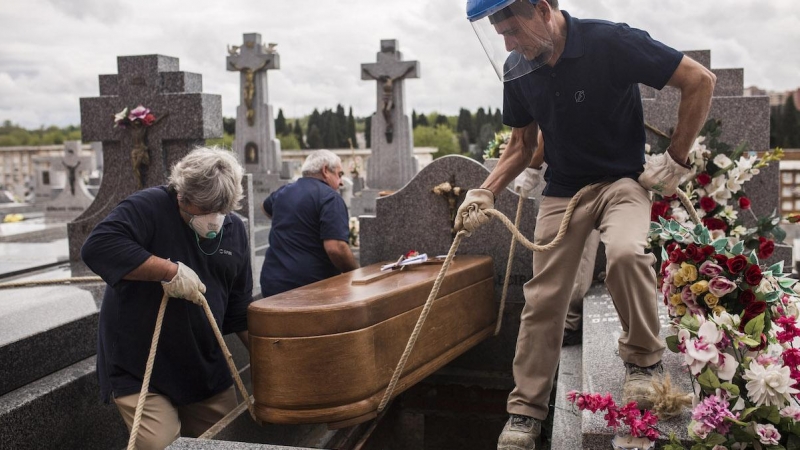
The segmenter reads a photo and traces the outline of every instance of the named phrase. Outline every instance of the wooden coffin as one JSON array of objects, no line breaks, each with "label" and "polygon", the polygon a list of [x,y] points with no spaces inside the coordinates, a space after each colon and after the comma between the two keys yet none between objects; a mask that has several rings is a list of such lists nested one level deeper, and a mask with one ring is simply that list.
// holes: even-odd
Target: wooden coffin
[{"label": "wooden coffin", "polygon": [[[256,414],[262,421],[287,424],[310,423],[328,423],[331,428],[347,426],[373,418],[441,267],[441,264],[416,265],[382,277],[379,263],[284,293],[253,302],[248,311],[253,392]],[[493,333],[497,314],[494,298],[493,264],[491,257],[465,255],[454,258],[393,395],[398,394],[440,368]]]}]

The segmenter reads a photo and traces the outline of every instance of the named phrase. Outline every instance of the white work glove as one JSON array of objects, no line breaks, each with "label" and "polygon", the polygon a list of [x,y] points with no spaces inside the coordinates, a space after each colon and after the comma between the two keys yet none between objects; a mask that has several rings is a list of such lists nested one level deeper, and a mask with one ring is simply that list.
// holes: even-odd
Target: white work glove
[{"label": "white work glove", "polygon": [[168,282],[162,282],[163,289],[168,296],[172,298],[179,298],[187,300],[199,305],[202,305],[202,294],[206,292],[206,288],[197,275],[192,269],[181,262],[177,262],[178,268],[176,275]]},{"label": "white work glove", "polygon": [[515,178],[515,188],[523,197],[529,197],[534,190],[541,182],[540,171],[541,170],[528,167]]},{"label": "white work glove", "polygon": [[675,194],[677,188],[680,183],[682,178],[690,172],[689,168],[683,166],[674,160],[668,152],[652,156],[646,163],[643,172],[638,178],[639,183],[645,188],[663,196],[670,196]]},{"label": "white work glove", "polygon": [[494,209],[494,195],[490,190],[484,189],[472,189],[467,191],[465,198],[457,212],[453,229],[457,232],[466,229],[468,237],[480,226],[489,221],[491,219],[484,212],[485,209]]}]

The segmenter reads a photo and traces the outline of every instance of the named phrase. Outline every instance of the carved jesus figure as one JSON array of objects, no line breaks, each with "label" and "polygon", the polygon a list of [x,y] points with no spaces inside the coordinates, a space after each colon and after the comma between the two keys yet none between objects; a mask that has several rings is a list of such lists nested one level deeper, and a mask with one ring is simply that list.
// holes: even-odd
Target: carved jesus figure
[{"label": "carved jesus figure", "polygon": [[385,75],[375,76],[370,71],[362,67],[362,71],[371,78],[383,83],[382,86],[382,105],[381,110],[386,126],[385,134],[388,143],[392,143],[393,133],[393,126],[392,115],[394,107],[393,98],[394,87],[393,86],[393,82],[404,77],[415,68],[411,65],[407,70],[397,77],[392,77]]},{"label": "carved jesus figure", "polygon": [[271,61],[267,59],[258,67],[254,69],[249,67],[239,68],[232,60],[230,64],[233,68],[243,73],[245,77],[245,82],[243,88],[245,106],[247,110],[246,116],[249,127],[254,125],[254,116],[255,114],[253,106],[253,102],[255,91],[255,86],[254,79],[255,73],[259,71],[267,65]]}]

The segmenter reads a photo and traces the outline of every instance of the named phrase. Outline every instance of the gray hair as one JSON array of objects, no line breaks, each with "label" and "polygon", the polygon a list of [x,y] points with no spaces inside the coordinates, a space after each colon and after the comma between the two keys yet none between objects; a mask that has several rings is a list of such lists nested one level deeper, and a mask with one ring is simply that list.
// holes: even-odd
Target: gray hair
[{"label": "gray hair", "polygon": [[173,166],[169,179],[169,188],[173,189],[181,196],[183,200],[203,210],[225,214],[240,208],[243,197],[242,179],[244,172],[236,157],[228,150],[217,148],[198,147],[189,153]]},{"label": "gray hair", "polygon": [[307,176],[321,173],[323,168],[326,167],[332,171],[336,171],[336,166],[342,164],[340,157],[334,153],[328,150],[315,150],[308,155],[303,164],[301,170],[303,176]]}]

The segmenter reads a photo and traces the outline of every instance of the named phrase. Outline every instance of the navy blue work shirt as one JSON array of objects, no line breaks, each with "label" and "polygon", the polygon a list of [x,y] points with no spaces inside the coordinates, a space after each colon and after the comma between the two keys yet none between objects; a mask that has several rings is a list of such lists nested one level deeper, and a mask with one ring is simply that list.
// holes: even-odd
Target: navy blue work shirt
[{"label": "navy blue work shirt", "polygon": [[[124,276],[141,265],[152,255],[183,263],[195,271],[207,289],[205,296],[219,328],[223,334],[247,330],[247,308],[252,299],[252,275],[248,240],[242,220],[230,213],[225,217],[221,238],[200,240],[199,249],[195,234],[180,215],[176,195],[162,186],[136,192],[116,206],[109,215],[94,228],[81,249],[83,261],[108,284],[100,311],[97,360],[97,369],[103,401],[109,402],[111,395],[118,397],[139,393],[163,290],[160,282],[123,280]],[[150,391],[167,396],[177,407],[206,399],[230,387],[232,380],[226,361],[202,307],[182,299],[169,299],[166,309],[150,384]]]},{"label": "navy blue work shirt", "polygon": [[283,186],[267,197],[263,203],[264,211],[271,216],[272,220],[269,242],[269,247],[266,252],[260,278],[262,294],[266,297],[293,289],[340,274],[340,270],[335,267],[328,256],[323,244],[323,240],[339,240],[348,242],[349,236],[348,214],[344,201],[337,191],[320,179],[304,176],[293,183]]},{"label": "navy blue work shirt", "polygon": [[534,121],[541,127],[546,145],[544,158],[548,165],[544,196],[571,197],[584,186],[595,182],[629,177],[636,178],[643,169],[645,136],[643,112],[638,82],[660,90],[666,85],[681,61],[683,54],[651,38],[648,33],[628,26],[600,20],[583,20],[572,17],[563,10],[568,30],[564,52],[553,67],[546,65],[527,75],[505,83],[503,119],[505,124],[515,128],[522,128]]}]

